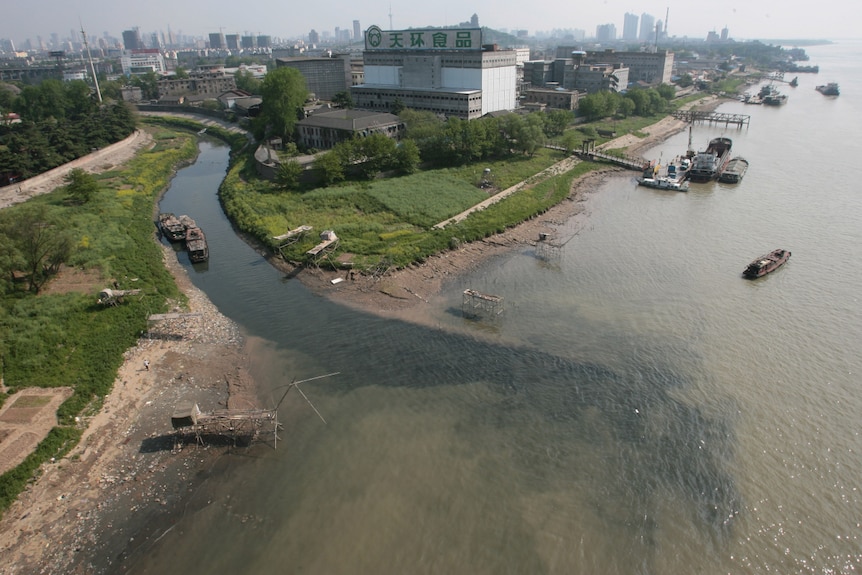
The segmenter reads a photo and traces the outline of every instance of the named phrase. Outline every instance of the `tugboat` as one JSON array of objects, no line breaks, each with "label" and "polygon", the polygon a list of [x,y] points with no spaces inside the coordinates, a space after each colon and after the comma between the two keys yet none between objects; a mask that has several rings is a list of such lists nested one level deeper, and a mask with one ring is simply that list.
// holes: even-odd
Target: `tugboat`
[{"label": "tugboat", "polygon": [[756,259],[749,264],[745,269],[742,274],[745,278],[752,279],[758,278],[771,272],[783,265],[789,258],[792,252],[782,249],[777,249]]},{"label": "tugboat", "polygon": [[209,256],[208,247],[204,233],[199,227],[191,227],[186,230],[185,238],[186,246],[188,252],[190,261],[194,263],[198,263],[207,261]]},{"label": "tugboat", "polygon": [[816,86],[816,90],[822,94],[828,96],[836,96],[840,95],[840,92],[838,84],[833,82],[823,85]]},{"label": "tugboat", "polygon": [[691,167],[688,172],[688,179],[694,182],[707,182],[716,179],[721,172],[725,169],[730,159],[730,153],[732,145],[732,139],[721,137],[711,140],[705,152],[698,152],[693,158]]}]

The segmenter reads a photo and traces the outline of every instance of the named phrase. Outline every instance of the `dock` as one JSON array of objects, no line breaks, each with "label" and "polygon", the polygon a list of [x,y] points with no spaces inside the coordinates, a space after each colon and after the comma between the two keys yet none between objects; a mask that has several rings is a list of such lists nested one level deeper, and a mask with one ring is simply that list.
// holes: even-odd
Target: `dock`
[{"label": "dock", "polygon": [[750,124],[750,116],[743,114],[733,114],[691,110],[678,110],[671,112],[671,116],[689,123],[699,122],[713,124],[736,125],[741,128]]},{"label": "dock", "polygon": [[595,147],[595,140],[586,140],[583,144],[581,150],[574,152],[575,155],[582,159],[593,161],[600,160],[629,169],[641,172],[644,168],[645,164],[645,160],[633,157],[614,155],[603,152]]}]

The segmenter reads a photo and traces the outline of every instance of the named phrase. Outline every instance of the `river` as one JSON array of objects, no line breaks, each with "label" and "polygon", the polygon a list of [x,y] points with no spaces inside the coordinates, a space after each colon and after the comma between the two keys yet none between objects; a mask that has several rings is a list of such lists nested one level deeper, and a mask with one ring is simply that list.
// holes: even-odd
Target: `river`
[{"label": "river", "polygon": [[[751,115],[749,128],[695,125],[691,145],[701,150],[712,137],[725,135],[752,165],[740,185],[693,184],[688,194],[639,188],[629,172],[609,179],[588,196],[586,213],[557,226],[564,247],[543,255],[528,247],[484,263],[447,286],[426,308],[431,327],[365,315],[311,294],[298,281],[286,279],[236,236],[214,196],[226,166],[227,149],[204,141],[198,163],[179,172],[159,209],[192,215],[208,234],[211,256],[208,266],[188,267],[194,283],[248,334],[255,376],[270,388],[273,401],[289,381],[340,372],[302,388],[327,421],[325,425],[297,394],[281,409],[285,427],[278,449],[263,445],[224,457],[205,485],[190,498],[169,535],[138,549],[123,569],[129,573],[524,574],[852,573],[862,568],[862,395],[858,392],[862,370],[862,268],[857,250],[862,243],[862,195],[851,180],[860,150],[855,129],[862,120],[862,43],[844,42],[807,49],[820,74],[799,74],[799,87],[782,86],[790,101],[780,109],[727,102],[718,111]],[[504,297],[504,313],[495,321],[468,321],[461,315],[461,293],[467,287]],[[782,269],[755,282],[740,278],[748,261],[779,246],[794,254]],[[684,153],[690,136],[685,131],[644,155],[652,160]],[[831,81],[841,84],[841,97],[825,98],[813,86]]]}]

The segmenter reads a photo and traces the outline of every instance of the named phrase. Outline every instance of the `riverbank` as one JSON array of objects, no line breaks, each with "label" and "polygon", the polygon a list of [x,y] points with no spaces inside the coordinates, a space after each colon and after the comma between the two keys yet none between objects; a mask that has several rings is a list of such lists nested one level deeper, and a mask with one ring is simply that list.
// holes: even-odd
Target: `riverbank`
[{"label": "riverbank", "polygon": [[[248,356],[238,326],[225,317],[191,281],[172,248],[162,246],[163,261],[188,303],[170,310],[186,315],[152,324],[134,348],[127,350],[109,395],[104,398],[102,408],[81,424],[85,430],[79,444],[64,458],[43,465],[39,475],[4,513],[0,525],[1,574],[62,573],[104,573],[113,571],[119,562],[160,535],[142,531],[170,523],[170,517],[181,511],[181,504],[201,482],[200,478],[230,446],[177,443],[170,419],[178,403],[195,401],[203,411],[227,407],[257,407],[256,387],[250,375]],[[152,136],[145,131],[106,152],[77,160],[76,166],[94,173],[118,166],[152,143]],[[99,280],[72,268],[63,270],[47,289],[98,291]],[[5,206],[51,190],[62,183],[62,170],[36,182],[25,183]]]},{"label": "riverbank", "polygon": [[[297,271],[277,257],[271,257],[270,262],[287,273],[294,274],[311,292],[359,310],[409,321],[421,321],[422,313],[420,308],[443,290],[446,283],[485,260],[525,246],[535,246],[541,234],[553,235],[559,225],[584,211],[586,198],[611,174],[624,173],[624,168],[609,167],[601,168],[575,180],[566,199],[544,213],[493,236],[429,257],[421,264],[390,272],[382,276],[374,276],[352,273],[348,270],[333,271],[308,267]],[[686,129],[687,123],[669,116],[641,130],[645,136],[626,134],[604,144],[603,149],[625,149],[628,155],[635,156]],[[711,97],[698,103],[697,109],[712,111],[722,102],[717,97]]]},{"label": "riverbank", "polygon": [[220,313],[201,291],[195,288],[171,249],[164,247],[165,264],[188,299],[187,312],[198,315],[161,322],[127,352],[110,394],[106,397],[103,408],[89,421],[80,444],[64,459],[42,467],[42,475],[18,499],[0,521],[0,551],[4,558],[0,574],[69,573],[103,573],[120,559],[116,553],[143,545],[157,535],[140,532],[144,525],[164,524],[195,485],[195,475],[213,464],[225,447],[199,447],[193,444],[176,445],[169,418],[177,404],[186,401],[197,402],[203,411],[231,406],[246,408],[257,403],[239,328]]}]

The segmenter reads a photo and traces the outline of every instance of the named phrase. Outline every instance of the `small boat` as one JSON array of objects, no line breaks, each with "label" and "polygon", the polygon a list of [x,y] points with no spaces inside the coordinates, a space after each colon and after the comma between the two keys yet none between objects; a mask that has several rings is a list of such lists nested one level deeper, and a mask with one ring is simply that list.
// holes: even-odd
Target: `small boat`
[{"label": "small boat", "polygon": [[738,156],[731,159],[724,170],[719,174],[718,181],[724,183],[737,183],[741,181],[745,174],[749,166],[749,162],[740,156]]},{"label": "small boat", "polygon": [[836,96],[840,95],[840,91],[839,87],[837,83],[826,83],[828,84],[816,86],[816,90],[822,94],[828,96]]},{"label": "small boat", "polygon": [[204,233],[199,227],[191,227],[186,230],[185,241],[190,260],[195,263],[203,262],[207,261],[209,256],[208,247]]},{"label": "small boat", "polygon": [[642,177],[637,180],[639,185],[655,189],[686,192],[689,188],[689,182],[683,181],[667,177],[660,177]]},{"label": "small boat", "polygon": [[771,272],[786,263],[791,255],[791,252],[783,249],[777,249],[756,259],[749,264],[743,272],[743,277],[751,279],[758,278]]},{"label": "small boat", "polygon": [[172,213],[161,213],[159,216],[159,225],[162,232],[170,241],[180,241],[184,239],[186,228],[182,221]]}]

